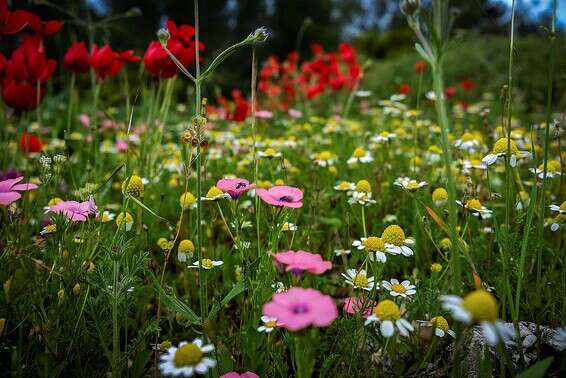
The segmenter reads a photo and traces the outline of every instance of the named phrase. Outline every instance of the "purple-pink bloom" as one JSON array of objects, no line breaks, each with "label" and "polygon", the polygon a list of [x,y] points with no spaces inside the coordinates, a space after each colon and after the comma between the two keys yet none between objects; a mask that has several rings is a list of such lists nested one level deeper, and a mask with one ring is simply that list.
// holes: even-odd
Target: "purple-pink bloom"
[{"label": "purple-pink bloom", "polygon": [[12,203],[20,199],[22,195],[17,191],[25,191],[37,189],[38,185],[31,183],[17,184],[24,178],[22,176],[11,179],[0,181],[0,205],[4,206],[8,206]]},{"label": "purple-pink bloom", "polygon": [[251,188],[255,187],[255,184],[250,184],[248,180],[241,178],[224,178],[226,179],[221,179],[217,182],[216,186],[225,193],[229,194],[232,199],[237,199],[245,192]]},{"label": "purple-pink bloom", "polygon": [[320,255],[300,250],[295,252],[291,250],[290,251],[280,252],[272,254],[273,259],[278,263],[286,266],[285,270],[288,272],[290,271],[295,274],[301,274],[305,271],[315,274],[321,274],[332,268],[331,262],[323,260]]},{"label": "purple-pink bloom", "polygon": [[257,188],[256,191],[257,195],[265,202],[271,205],[276,206],[282,207],[283,206],[291,208],[299,208],[303,205],[301,201],[303,197],[303,192],[299,189],[294,187],[286,186],[274,186],[266,190],[266,189]]},{"label": "purple-pink bloom", "polygon": [[238,373],[234,371],[222,375],[220,378],[261,378],[256,373],[248,371],[241,374]]},{"label": "purple-pink bloom", "polygon": [[363,317],[366,318],[372,314],[374,309],[377,304],[377,302],[373,300],[356,297],[348,297],[345,301],[343,306],[343,310],[347,313],[352,315],[355,314],[363,309]]},{"label": "purple-pink bloom", "polygon": [[322,327],[327,327],[336,319],[338,314],[336,306],[332,297],[323,294],[317,290],[294,287],[285,292],[277,293],[273,294],[272,301],[263,305],[263,315],[275,318],[282,323],[282,327],[286,328],[291,331],[297,331],[309,326]]},{"label": "purple-pink bloom", "polygon": [[54,213],[63,215],[72,221],[81,222],[86,221],[89,216],[96,216],[98,212],[97,211],[97,207],[95,203],[94,198],[91,196],[88,201],[81,202],[73,201],[62,201],[56,204],[57,205],[50,206],[49,211]]}]

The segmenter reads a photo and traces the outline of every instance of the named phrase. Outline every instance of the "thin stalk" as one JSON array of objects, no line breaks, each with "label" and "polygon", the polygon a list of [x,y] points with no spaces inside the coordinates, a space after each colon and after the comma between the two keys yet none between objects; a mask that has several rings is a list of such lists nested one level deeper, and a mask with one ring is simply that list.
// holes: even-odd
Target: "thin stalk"
[{"label": "thin stalk", "polygon": [[112,377],[119,377],[120,375],[119,362],[120,364],[120,350],[119,335],[118,312],[118,287],[119,265],[118,257],[115,257],[116,260],[113,261],[113,284],[112,307],[113,340],[112,363]]},{"label": "thin stalk", "polygon": [[[256,140],[257,136],[256,123],[256,93],[257,71],[257,58],[255,50],[255,45],[252,48],[252,66],[251,89],[251,99],[252,103],[251,107],[252,127],[252,137],[253,141],[252,150],[252,155],[254,167],[254,182],[257,186],[258,178],[258,162],[256,154]],[[257,195],[255,197],[255,213],[257,248],[257,259],[260,255],[260,216],[259,199]]]},{"label": "thin stalk", "polygon": [[65,138],[67,140],[70,138],[73,109],[74,92],[76,80],[76,74],[73,72],[71,79],[69,90],[68,106],[67,117],[66,133]]}]

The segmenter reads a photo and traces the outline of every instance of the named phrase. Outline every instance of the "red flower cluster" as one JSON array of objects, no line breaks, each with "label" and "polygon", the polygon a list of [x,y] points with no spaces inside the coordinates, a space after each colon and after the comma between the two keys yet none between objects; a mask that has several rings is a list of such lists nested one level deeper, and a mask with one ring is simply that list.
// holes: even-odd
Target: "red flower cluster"
[{"label": "red flower cluster", "polygon": [[[167,47],[171,52],[185,67],[194,64],[196,59],[196,44],[194,40],[195,30],[193,26],[185,24],[179,26],[171,19],[166,22],[167,29],[169,30],[170,38],[167,43]],[[170,78],[178,74],[179,70],[175,64],[161,45],[160,41],[151,41],[144,55],[144,64],[146,69],[152,76],[156,76],[162,78]],[[204,44],[199,41],[199,51],[204,51]]]},{"label": "red flower cluster", "polygon": [[30,13],[21,10],[11,11],[7,9],[7,0],[0,0],[0,36],[14,34],[22,30],[27,26],[29,21]]},{"label": "red flower cluster", "polygon": [[314,99],[329,89],[333,91],[338,91],[344,89],[352,90],[361,74],[361,68],[357,61],[355,48],[346,43],[341,43],[336,52],[325,52],[322,46],[314,43],[311,47],[313,59],[303,62],[298,69],[299,56],[297,52],[291,52],[285,61],[281,62],[274,56],[270,57],[262,68],[258,85],[259,90],[267,95],[269,103],[264,105],[265,108],[279,108],[286,111],[296,100],[299,92],[303,98]]},{"label": "red flower cluster", "polygon": [[207,113],[211,114],[215,114],[222,118],[238,122],[242,122],[249,116],[251,109],[251,105],[238,89],[233,89],[231,92],[232,99],[230,100],[223,96],[219,96],[217,99],[218,107],[207,106]]},{"label": "red flower cluster", "polygon": [[93,45],[89,60],[89,63],[96,73],[98,78],[103,79],[107,77],[112,77],[118,74],[126,62],[134,62],[142,60],[139,56],[134,55],[133,50],[128,50],[120,52],[114,51],[109,45],[105,45],[100,48],[96,45]]}]

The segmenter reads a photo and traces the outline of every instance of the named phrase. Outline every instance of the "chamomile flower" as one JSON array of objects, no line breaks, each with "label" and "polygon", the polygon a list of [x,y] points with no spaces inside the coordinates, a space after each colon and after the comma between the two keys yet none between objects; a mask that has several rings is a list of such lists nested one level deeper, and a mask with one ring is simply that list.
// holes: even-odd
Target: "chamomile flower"
[{"label": "chamomile flower", "polygon": [[335,249],[334,252],[336,256],[340,256],[347,255],[351,253],[351,250],[349,249]]},{"label": "chamomile flower", "polygon": [[353,286],[354,289],[362,289],[368,291],[374,290],[375,282],[374,277],[368,277],[366,270],[347,269],[346,273],[342,273],[342,275],[345,279],[346,283]]},{"label": "chamomile flower", "polygon": [[386,143],[395,138],[396,138],[396,134],[395,133],[391,133],[387,131],[382,131],[382,132],[378,134],[371,137],[369,141],[376,143]]},{"label": "chamomile flower", "polygon": [[424,156],[427,162],[432,163],[437,163],[441,161],[442,157],[442,152],[441,148],[436,145],[432,145],[426,151]]},{"label": "chamomile flower", "polygon": [[311,158],[315,164],[316,165],[322,167],[327,167],[332,166],[335,164],[336,160],[336,156],[332,153],[329,151],[322,151],[322,152],[311,155]]},{"label": "chamomile flower", "polygon": [[220,189],[216,186],[212,186],[208,191],[205,197],[200,198],[206,201],[216,201],[221,199],[230,198],[230,195],[227,193],[225,193]]},{"label": "chamomile flower", "polygon": [[[561,166],[560,162],[556,160],[548,160],[547,165],[546,178],[554,178],[562,176]],[[538,168],[532,168],[529,170],[542,180],[544,177],[544,163],[541,163]]]},{"label": "chamomile flower", "polygon": [[188,258],[191,259],[195,251],[195,247],[193,242],[192,241],[188,239],[184,239],[179,243],[177,251],[177,257],[180,262],[186,262]]},{"label": "chamomile flower", "polygon": [[396,331],[403,336],[408,336],[414,329],[410,322],[401,317],[401,311],[398,305],[391,300],[382,300],[375,306],[371,315],[366,319],[365,324],[366,326],[374,323],[380,323],[380,333],[385,337],[392,337]]},{"label": "chamomile flower", "polygon": [[204,375],[212,368],[216,366],[216,361],[204,355],[214,350],[214,346],[211,344],[204,345],[202,340],[197,338],[190,343],[186,342],[181,342],[178,347],[171,346],[161,355],[159,367],[162,374],[166,376],[178,376],[191,377],[196,373]]},{"label": "chamomile flower", "polygon": [[115,214],[111,212],[106,210],[101,213],[100,212],[98,218],[102,223],[106,223],[111,221],[114,220],[115,216]]},{"label": "chamomile flower", "polygon": [[54,233],[57,231],[57,226],[55,223],[51,223],[53,224],[46,225],[40,232],[41,235],[45,235],[49,234]]},{"label": "chamomile flower", "polygon": [[481,141],[476,138],[472,133],[468,132],[464,132],[460,138],[455,141],[454,145],[459,149],[468,152],[475,152],[479,149],[481,145]]},{"label": "chamomile flower", "polygon": [[470,198],[464,203],[458,200],[456,202],[465,209],[472,213],[472,215],[477,216],[483,219],[487,219],[491,217],[493,212],[481,204],[479,200],[475,198]]},{"label": "chamomile flower", "polygon": [[286,232],[293,232],[297,230],[298,228],[296,224],[289,222],[285,222],[281,227],[281,231]]},{"label": "chamomile flower", "polygon": [[180,206],[185,210],[189,209],[193,209],[197,208],[197,202],[195,196],[190,192],[185,192],[180,196],[179,201]]},{"label": "chamomile flower", "polygon": [[120,229],[124,229],[126,231],[130,231],[133,225],[134,221],[132,215],[128,212],[122,212],[117,215],[115,223]]},{"label": "chamomile flower", "polygon": [[497,303],[493,295],[483,290],[477,290],[470,293],[463,298],[453,295],[443,295],[439,297],[444,310],[449,311],[454,319],[468,325],[478,323],[481,327],[482,332],[487,341],[491,346],[495,345],[500,341],[510,341],[514,336],[514,331],[509,332],[509,329],[501,326],[502,322],[497,319]]},{"label": "chamomile flower", "polygon": [[427,185],[427,181],[418,181],[405,176],[401,177],[399,177],[394,181],[394,185],[399,186],[408,191],[415,191]]},{"label": "chamomile flower", "polygon": [[456,335],[454,331],[449,328],[449,324],[448,322],[444,317],[440,316],[436,316],[432,318],[431,317],[430,322],[435,329],[435,333],[437,337],[443,337],[447,334],[454,338]]},{"label": "chamomile flower", "polygon": [[376,201],[372,199],[372,194],[371,187],[370,183],[366,180],[361,180],[356,183],[354,190],[349,192],[350,198],[348,201],[351,205],[356,203],[365,206],[376,203]]},{"label": "chamomile flower", "polygon": [[416,294],[416,286],[411,284],[409,280],[405,280],[400,283],[397,279],[393,278],[389,281],[383,280],[382,283],[382,287],[389,291],[389,294],[394,297],[400,296],[398,297],[406,298],[415,294]]},{"label": "chamomile flower", "polygon": [[385,244],[382,238],[374,236],[370,236],[366,238],[364,237],[359,240],[354,240],[351,246],[355,247],[359,250],[363,250],[367,252],[371,261],[378,261],[382,263],[386,263],[386,257],[385,250],[386,252]]},{"label": "chamomile flower", "polygon": [[262,316],[261,319],[263,323],[263,325],[259,326],[256,331],[262,332],[269,333],[273,331],[275,329],[283,325],[283,323],[279,323],[275,317]]},{"label": "chamomile flower", "polygon": [[341,181],[336,185],[334,186],[334,190],[345,192],[356,190],[355,189],[356,186],[355,183],[346,181]]},{"label": "chamomile flower", "polygon": [[554,211],[559,213],[560,214],[566,214],[566,201],[564,201],[560,206],[555,204],[550,205],[549,207],[551,211]]},{"label": "chamomile flower", "polygon": [[441,187],[439,187],[434,190],[432,194],[432,199],[436,206],[441,207],[445,205],[448,199],[448,194],[447,190]]},{"label": "chamomile flower", "polygon": [[482,159],[482,162],[489,166],[495,163],[499,159],[506,156],[508,151],[508,146],[509,144],[510,160],[510,166],[515,168],[517,161],[517,157],[526,157],[530,156],[529,152],[525,151],[520,151],[514,141],[507,138],[499,138],[494,145],[491,152]]},{"label": "chamomile flower", "polygon": [[197,268],[201,265],[203,269],[210,270],[216,267],[223,265],[223,261],[217,261],[206,258],[205,258],[200,261],[195,261],[191,267],[192,268]]},{"label": "chamomile flower", "polygon": [[410,238],[406,238],[403,230],[400,226],[396,225],[389,225],[383,232],[381,237],[385,243],[386,251],[393,254],[402,254],[407,257],[413,255],[413,250],[409,247],[415,244],[414,240]]},{"label": "chamomile flower", "polygon": [[277,158],[282,156],[281,152],[278,152],[272,148],[268,148],[263,151],[259,151],[257,154],[259,157],[264,158],[270,159]]},{"label": "chamomile flower", "polygon": [[368,152],[364,149],[360,147],[357,147],[353,152],[352,156],[347,160],[347,164],[350,165],[358,164],[358,163],[362,164],[366,164],[371,162],[374,160],[370,152]]}]

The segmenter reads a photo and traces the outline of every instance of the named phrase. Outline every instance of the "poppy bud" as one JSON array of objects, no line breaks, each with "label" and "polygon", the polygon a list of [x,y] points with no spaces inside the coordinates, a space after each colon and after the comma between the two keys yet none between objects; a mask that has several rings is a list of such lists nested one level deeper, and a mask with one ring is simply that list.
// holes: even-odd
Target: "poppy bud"
[{"label": "poppy bud", "polygon": [[170,39],[170,35],[169,30],[165,28],[162,28],[158,30],[157,35],[158,39],[162,45],[163,46],[165,47],[166,46],[169,39]]},{"label": "poppy bud", "polygon": [[408,16],[412,16],[413,15],[419,10],[420,6],[420,0],[404,0],[401,4],[401,9],[404,14]]}]

